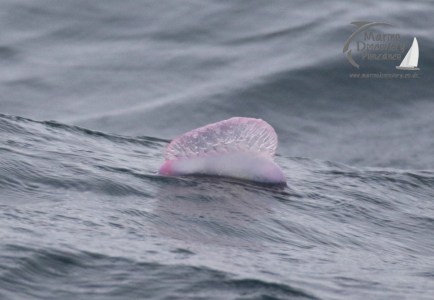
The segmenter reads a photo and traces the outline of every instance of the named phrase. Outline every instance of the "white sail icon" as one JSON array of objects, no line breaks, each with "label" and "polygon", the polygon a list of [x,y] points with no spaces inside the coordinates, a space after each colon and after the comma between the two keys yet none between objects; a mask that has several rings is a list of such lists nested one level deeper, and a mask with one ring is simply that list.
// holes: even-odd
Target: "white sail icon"
[{"label": "white sail icon", "polygon": [[412,44],[409,50],[399,66],[396,66],[397,69],[406,70],[419,70],[418,66],[417,68],[419,56],[419,48],[418,43],[416,38],[415,36]]}]

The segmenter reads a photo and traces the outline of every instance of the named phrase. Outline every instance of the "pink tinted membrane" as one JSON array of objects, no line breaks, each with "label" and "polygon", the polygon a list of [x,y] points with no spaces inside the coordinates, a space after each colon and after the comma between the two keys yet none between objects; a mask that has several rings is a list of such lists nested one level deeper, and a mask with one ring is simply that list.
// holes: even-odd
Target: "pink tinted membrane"
[{"label": "pink tinted membrane", "polygon": [[168,176],[203,174],[238,178],[260,182],[277,183],[286,183],[285,176],[273,159],[277,146],[277,136],[273,128],[263,120],[250,118],[236,117],[204,126],[186,133],[176,138],[168,145],[165,155],[166,161],[160,168],[159,173]]},{"label": "pink tinted membrane", "polygon": [[230,119],[207,125],[188,132],[176,138],[168,145],[165,155],[165,160],[171,160],[184,157],[191,157],[208,155],[214,153],[223,153],[239,151],[253,152],[271,157],[275,154],[278,142],[276,133],[270,125],[261,119],[257,119],[240,117],[235,117]]}]

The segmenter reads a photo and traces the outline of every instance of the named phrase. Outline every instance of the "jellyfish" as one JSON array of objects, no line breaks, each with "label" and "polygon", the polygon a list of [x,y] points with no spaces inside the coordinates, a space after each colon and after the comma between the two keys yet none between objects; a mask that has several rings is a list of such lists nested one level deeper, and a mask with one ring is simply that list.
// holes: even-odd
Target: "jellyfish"
[{"label": "jellyfish", "polygon": [[286,179],[283,172],[273,159],[278,143],[277,136],[272,126],[260,119],[241,117],[235,117],[207,125],[188,132],[172,140],[165,150],[165,161],[159,170],[159,174],[167,176],[200,175],[206,175],[226,177],[268,184],[286,184]]}]

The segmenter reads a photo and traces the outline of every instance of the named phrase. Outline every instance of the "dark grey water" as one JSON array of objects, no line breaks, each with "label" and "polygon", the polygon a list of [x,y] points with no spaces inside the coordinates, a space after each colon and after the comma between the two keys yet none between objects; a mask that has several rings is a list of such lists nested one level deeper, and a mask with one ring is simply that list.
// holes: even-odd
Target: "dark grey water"
[{"label": "dark grey water", "polygon": [[[431,2],[369,1],[357,3],[306,1],[27,1],[0,1],[0,299],[434,299],[434,105],[432,88],[434,60],[434,6]],[[187,130],[234,116],[260,117],[275,127],[280,141],[277,160],[287,176],[288,188],[274,188],[223,178],[164,178],[156,174],[169,140]],[[350,65],[341,51],[345,41],[356,28],[349,23],[360,20],[392,23],[408,46],[416,35],[420,49],[418,79],[349,79],[351,72],[393,72],[395,62],[375,63],[359,71]]]}]

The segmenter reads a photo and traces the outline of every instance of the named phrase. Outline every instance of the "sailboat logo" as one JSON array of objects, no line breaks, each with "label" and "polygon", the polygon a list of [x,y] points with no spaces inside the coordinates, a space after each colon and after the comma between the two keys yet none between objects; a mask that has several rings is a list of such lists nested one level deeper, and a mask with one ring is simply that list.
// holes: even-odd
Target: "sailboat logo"
[{"label": "sailboat logo", "polygon": [[419,48],[418,43],[416,37],[414,37],[413,42],[409,50],[399,66],[396,66],[397,69],[404,70],[421,70],[416,66],[418,66],[419,54]]}]

